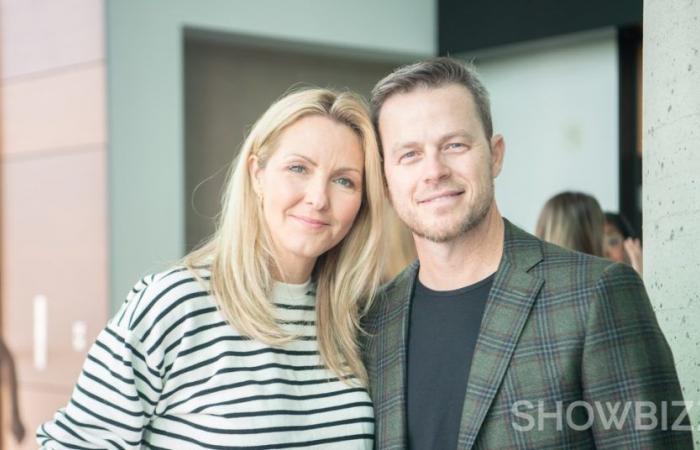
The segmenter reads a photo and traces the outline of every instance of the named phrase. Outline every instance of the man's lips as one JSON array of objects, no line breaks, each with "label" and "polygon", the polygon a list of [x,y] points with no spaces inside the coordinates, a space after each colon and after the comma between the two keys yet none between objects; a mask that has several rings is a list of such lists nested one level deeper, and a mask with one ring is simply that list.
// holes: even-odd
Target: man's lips
[{"label": "man's lips", "polygon": [[326,222],[321,220],[312,218],[310,217],[298,215],[289,215],[292,217],[305,224],[314,228],[318,228],[329,225],[330,224]]},{"label": "man's lips", "polygon": [[450,190],[448,191],[444,191],[433,194],[425,198],[418,201],[419,204],[429,203],[436,200],[445,199],[458,196],[464,193],[464,191],[458,190]]}]

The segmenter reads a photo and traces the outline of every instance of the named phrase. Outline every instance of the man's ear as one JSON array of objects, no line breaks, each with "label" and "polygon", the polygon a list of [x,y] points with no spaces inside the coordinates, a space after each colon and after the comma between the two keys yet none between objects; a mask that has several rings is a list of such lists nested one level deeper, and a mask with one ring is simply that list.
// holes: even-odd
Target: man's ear
[{"label": "man's ear", "polygon": [[492,137],[490,142],[491,146],[491,162],[492,178],[496,178],[500,173],[502,169],[503,165],[505,150],[505,142],[503,136],[499,134],[497,134]]},{"label": "man's ear", "polygon": [[255,192],[259,197],[261,194],[260,189],[260,176],[263,169],[260,165],[260,161],[257,155],[250,154],[248,158],[247,162],[249,174],[252,183],[252,187]]}]

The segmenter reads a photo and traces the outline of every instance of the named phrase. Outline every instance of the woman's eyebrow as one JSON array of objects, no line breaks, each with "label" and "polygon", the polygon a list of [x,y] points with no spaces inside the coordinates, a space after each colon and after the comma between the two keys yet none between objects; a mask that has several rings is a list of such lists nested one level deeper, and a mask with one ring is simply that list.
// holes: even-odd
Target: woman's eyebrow
[{"label": "woman's eyebrow", "polygon": [[317,166],[317,163],[315,161],[308,157],[307,156],[295,153],[293,153],[288,156],[292,157],[296,157],[301,158],[308,162],[309,163],[314,166]]},{"label": "woman's eyebrow", "polygon": [[361,174],[361,170],[358,169],[353,167],[342,167],[340,168],[339,168],[334,171],[335,173],[342,172],[355,172],[359,174]]}]

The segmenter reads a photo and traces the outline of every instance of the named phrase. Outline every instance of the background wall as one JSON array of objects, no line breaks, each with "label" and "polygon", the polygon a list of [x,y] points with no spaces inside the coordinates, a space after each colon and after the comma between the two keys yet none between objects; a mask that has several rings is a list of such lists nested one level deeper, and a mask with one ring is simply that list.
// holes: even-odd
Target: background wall
[{"label": "background wall", "polygon": [[[40,423],[49,419],[57,409],[65,404],[80,370],[87,348],[104,326],[107,316],[107,216],[106,165],[107,141],[103,2],[96,0],[1,0],[0,5],[1,104],[2,280],[2,322],[0,330],[15,358],[18,379],[20,411],[27,432],[22,446],[16,446],[7,426],[8,413],[4,414],[2,449],[36,448],[33,432]],[[4,390],[2,404],[8,399]]]},{"label": "background wall", "polygon": [[673,351],[679,378],[693,427],[695,448],[700,450],[700,329],[697,325],[700,319],[700,211],[700,89],[700,3],[656,0],[644,0],[644,37],[644,162],[643,179],[644,185],[645,281],[659,322]]},{"label": "background wall", "polygon": [[484,53],[458,55],[475,62],[485,84],[491,95],[494,132],[504,134],[506,144],[505,168],[496,182],[496,192],[501,212],[513,222],[532,232],[541,208],[549,197],[564,190],[579,190],[594,195],[605,209],[618,210],[618,95],[617,44],[614,30],[597,31],[502,48]]},{"label": "background wall", "polygon": [[244,4],[223,0],[194,1],[180,0],[121,0],[107,3],[107,35],[110,148],[109,168],[111,301],[114,310],[132,284],[146,272],[158,269],[183,255],[185,248],[185,211],[189,196],[185,191],[183,85],[183,31],[185,27],[236,35],[241,42],[254,42],[260,39],[283,40],[294,48],[353,55],[385,61],[407,60],[436,54],[436,5],[434,0],[391,0],[380,2],[365,0],[346,2],[306,1],[302,9],[297,2],[263,0]]}]

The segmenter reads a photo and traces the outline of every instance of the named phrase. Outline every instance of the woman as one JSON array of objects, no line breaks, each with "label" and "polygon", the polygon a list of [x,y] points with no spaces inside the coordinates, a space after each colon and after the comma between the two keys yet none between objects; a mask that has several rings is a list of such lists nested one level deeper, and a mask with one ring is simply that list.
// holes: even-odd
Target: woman
[{"label": "woman", "polygon": [[631,265],[641,278],[643,271],[643,264],[642,249],[640,240],[636,238],[633,229],[625,217],[621,214],[605,212],[604,235],[604,245],[603,245],[605,257],[616,262],[622,262]]},{"label": "woman", "polygon": [[38,430],[38,442],[48,448],[231,448],[320,448],[371,449],[373,440],[373,410],[366,389],[366,374],[359,355],[356,338],[359,315],[380,281],[380,240],[384,193],[377,145],[365,103],[354,94],[312,89],[290,94],[273,104],[260,118],[245,141],[228,183],[218,230],[207,244],[185,258],[183,266],[142,279],[129,294],[126,302],[91,349],[69,405]]},{"label": "woman", "polygon": [[545,204],[538,219],[535,234],[541,239],[569,249],[601,257],[603,256],[603,228],[604,216],[597,200],[593,197],[584,193],[576,192],[563,192],[549,199]]}]

